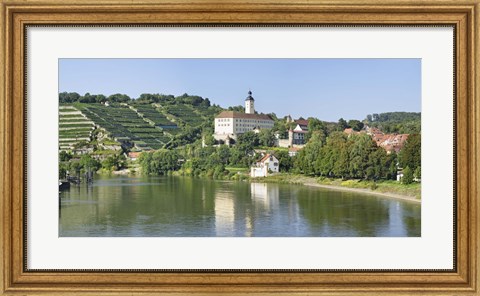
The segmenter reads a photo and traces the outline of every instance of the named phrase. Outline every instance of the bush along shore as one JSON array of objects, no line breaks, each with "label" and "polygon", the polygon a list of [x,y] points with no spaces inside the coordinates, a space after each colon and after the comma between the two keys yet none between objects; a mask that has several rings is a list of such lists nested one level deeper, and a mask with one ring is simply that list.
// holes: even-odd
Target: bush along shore
[{"label": "bush along shore", "polygon": [[277,174],[262,178],[251,178],[252,182],[278,183],[287,184],[298,184],[336,190],[348,191],[369,194],[386,197],[419,202],[421,201],[421,183],[414,183],[406,185],[392,180],[374,181],[353,179],[347,180],[335,179],[320,177],[316,178],[299,174]]}]

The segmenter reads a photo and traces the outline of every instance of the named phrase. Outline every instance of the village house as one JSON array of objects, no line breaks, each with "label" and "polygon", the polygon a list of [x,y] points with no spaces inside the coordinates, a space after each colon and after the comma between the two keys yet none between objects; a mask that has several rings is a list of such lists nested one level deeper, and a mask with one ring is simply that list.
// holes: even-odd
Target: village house
[{"label": "village house", "polygon": [[127,157],[130,161],[136,161],[139,157],[141,153],[142,152],[128,152]]},{"label": "village house", "polygon": [[[305,137],[308,132],[308,124],[307,120],[299,120],[294,123],[298,123],[294,129],[290,129],[289,132],[289,137],[290,147],[294,147],[294,145],[304,145],[306,141],[305,142],[306,137]],[[307,122],[307,124],[303,123]]]},{"label": "village house", "polygon": [[343,132],[349,135],[349,136],[353,134],[365,133],[372,137],[372,139],[376,142],[377,146],[384,148],[387,153],[389,154],[393,152],[398,153],[404,146],[405,142],[408,138],[409,134],[385,134],[376,128],[371,128],[367,126],[363,130],[359,131],[355,131],[351,128],[346,128]]},{"label": "village house", "polygon": [[250,172],[251,177],[265,177],[273,173],[278,173],[279,171],[279,160],[273,155],[271,154],[267,154],[261,158],[255,165],[251,167],[251,174]]},{"label": "village house", "polygon": [[245,113],[233,111],[224,111],[215,117],[214,122],[214,126],[215,130],[213,136],[218,141],[228,141],[231,139],[236,139],[238,134],[242,134],[249,131],[254,131],[258,132],[263,129],[271,129],[274,125],[274,120],[268,115],[255,113],[254,104],[254,99],[250,90],[248,96],[245,100]]},{"label": "village house", "polygon": [[286,148],[290,148],[294,147],[301,148],[306,144],[306,135],[308,132],[308,120],[303,119],[293,120],[289,114],[287,117],[287,123],[294,123],[296,128],[289,129],[288,134],[288,139],[280,139],[277,136],[277,146]]}]

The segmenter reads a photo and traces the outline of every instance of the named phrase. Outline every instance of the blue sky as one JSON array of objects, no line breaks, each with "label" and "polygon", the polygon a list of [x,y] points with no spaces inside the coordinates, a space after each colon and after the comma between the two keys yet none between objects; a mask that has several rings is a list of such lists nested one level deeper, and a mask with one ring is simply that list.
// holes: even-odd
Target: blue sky
[{"label": "blue sky", "polygon": [[267,113],[273,112],[280,116],[291,115],[295,118],[312,116],[327,121],[336,121],[341,117],[345,119],[364,119],[367,114],[397,111],[421,112],[421,59],[312,59],[307,59],[59,59],[59,91],[110,95],[116,93],[124,93],[135,99],[142,93],[157,93],[179,95],[185,93],[202,96],[223,107],[242,105],[249,89],[252,89],[256,111]]}]

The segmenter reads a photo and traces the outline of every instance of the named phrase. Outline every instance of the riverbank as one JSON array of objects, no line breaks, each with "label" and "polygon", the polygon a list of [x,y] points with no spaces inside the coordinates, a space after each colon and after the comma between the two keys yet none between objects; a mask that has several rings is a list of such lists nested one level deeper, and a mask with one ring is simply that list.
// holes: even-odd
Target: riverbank
[{"label": "riverbank", "polygon": [[342,191],[362,193],[389,198],[399,199],[419,203],[421,202],[421,191],[420,184],[404,185],[393,181],[371,182],[373,181],[353,180],[343,181],[339,179],[317,178],[294,174],[278,174],[267,177],[251,179],[256,182],[274,183],[297,184],[308,186]]},{"label": "riverbank", "polygon": [[[393,180],[389,181],[381,181],[377,182],[361,180],[347,180],[324,178],[320,177],[318,178],[297,174],[282,173],[273,175],[263,178],[253,178],[249,177],[245,168],[228,168],[229,174],[213,174],[201,175],[198,177],[218,180],[239,181],[246,181],[262,183],[272,183],[295,184],[349,192],[353,192],[403,200],[419,203],[421,202],[421,184],[417,183],[405,185]],[[140,172],[139,167],[110,172],[111,175],[139,175]],[[181,170],[170,173],[175,176],[191,176],[187,172]]]}]

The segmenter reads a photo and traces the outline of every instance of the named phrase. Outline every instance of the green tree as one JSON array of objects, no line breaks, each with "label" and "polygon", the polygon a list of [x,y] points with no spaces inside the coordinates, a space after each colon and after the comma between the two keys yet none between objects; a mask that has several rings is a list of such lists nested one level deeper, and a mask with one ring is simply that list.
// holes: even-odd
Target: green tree
[{"label": "green tree", "polygon": [[260,145],[270,147],[274,146],[275,138],[273,133],[272,130],[268,129],[262,129],[258,135],[258,140]]},{"label": "green tree", "polygon": [[74,175],[79,176],[82,168],[82,166],[79,161],[73,161],[69,163],[69,168],[68,168],[70,175]]},{"label": "green tree", "polygon": [[62,103],[73,103],[78,101],[80,97],[80,96],[78,93],[74,92],[69,93],[67,92],[63,92],[59,94],[59,102]]},{"label": "green tree", "polygon": [[66,152],[67,151],[60,151],[59,155],[59,159],[61,162],[68,161],[72,158],[72,155],[71,154]]},{"label": "green tree", "polygon": [[204,141],[205,145],[210,145],[208,146],[214,145],[216,141],[215,140],[215,139],[211,133],[207,134],[205,134],[204,137]]},{"label": "green tree", "polygon": [[111,171],[115,171],[125,167],[125,163],[126,161],[125,156],[116,154],[115,154],[107,157],[101,164],[104,169]]},{"label": "green tree", "polygon": [[59,179],[65,179],[67,175],[68,165],[64,163],[60,163],[59,168]]},{"label": "green tree", "polygon": [[223,165],[227,165],[229,163],[230,155],[231,157],[230,149],[229,147],[225,145],[222,145],[217,148],[217,153],[220,161]]},{"label": "green tree", "polygon": [[355,178],[367,178],[366,170],[369,166],[370,154],[376,151],[377,147],[375,143],[369,135],[363,134],[359,134],[357,135],[353,135],[348,139],[351,144],[349,147],[349,157],[350,161],[349,166],[349,173],[350,177]]},{"label": "green tree", "polygon": [[295,160],[295,164],[296,168],[305,174],[312,175],[321,175],[321,168],[322,162],[321,151],[324,144],[324,138],[322,132],[318,131],[319,132],[314,133],[311,139],[306,145],[298,154]]},{"label": "green tree", "polygon": [[117,93],[117,94],[110,95],[108,98],[108,101],[113,102],[121,103],[122,102],[127,102],[131,100],[131,99],[128,95],[124,94]]},{"label": "green tree", "polygon": [[246,154],[251,154],[253,150],[254,147],[259,146],[260,143],[258,135],[251,131],[249,131],[244,133],[237,136],[237,140],[236,145],[241,150],[245,151]]},{"label": "green tree", "polygon": [[[171,171],[175,171],[180,168],[179,161],[179,156],[176,150],[160,149],[152,153],[142,153],[139,159],[140,164],[143,172],[149,175],[164,175]],[[147,155],[143,157],[144,154]]]},{"label": "green tree", "polygon": [[408,166],[403,169],[403,175],[402,180],[401,180],[403,184],[409,184],[413,183],[413,179],[414,179],[413,173],[409,166]]},{"label": "green tree", "polygon": [[417,167],[421,167],[421,138],[420,134],[411,134],[405,142],[403,149],[399,152],[399,160],[400,166],[404,168],[408,166],[411,170],[415,171]]},{"label": "green tree", "polygon": [[421,166],[419,166],[415,169],[414,173],[414,177],[418,180],[421,180]]},{"label": "green tree", "polygon": [[349,120],[348,122],[348,126],[352,128],[353,130],[358,131],[362,130],[364,126],[364,125],[361,121],[357,120]]},{"label": "green tree", "polygon": [[323,122],[316,118],[311,117],[309,118],[308,119],[308,131],[305,138],[306,138],[306,141],[309,141],[314,133],[320,132],[324,135],[326,135],[326,130],[325,126]]},{"label": "green tree", "polygon": [[90,156],[91,155],[85,154],[87,155],[82,155],[82,157],[80,159],[80,164],[83,170],[86,171],[91,171],[96,172],[101,166],[99,162]]},{"label": "green tree", "polygon": [[279,160],[279,168],[280,172],[288,172],[292,169],[294,162],[293,157],[289,156],[288,151],[283,150],[279,150],[274,153],[275,157]]},{"label": "green tree", "polygon": [[338,121],[338,126],[340,131],[342,131],[346,129],[347,127],[348,129],[348,124],[346,120],[342,118],[341,117]]}]

